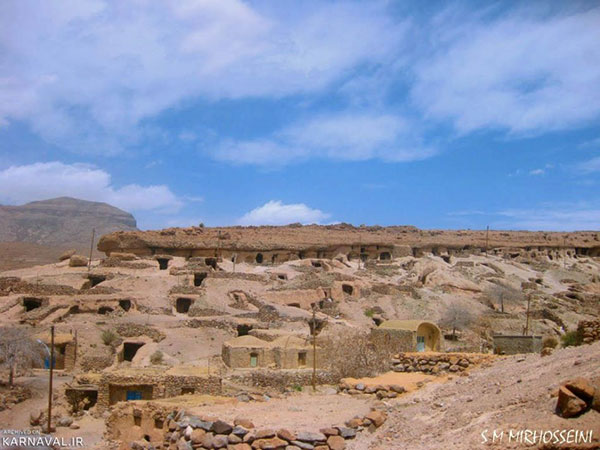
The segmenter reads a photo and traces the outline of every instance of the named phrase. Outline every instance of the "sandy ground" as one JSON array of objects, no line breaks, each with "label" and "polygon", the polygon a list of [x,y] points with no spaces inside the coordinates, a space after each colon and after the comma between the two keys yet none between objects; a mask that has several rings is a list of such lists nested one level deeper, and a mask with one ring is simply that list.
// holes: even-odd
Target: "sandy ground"
[{"label": "sandy ground", "polygon": [[325,426],[336,425],[342,425],[347,420],[357,415],[364,416],[369,410],[373,400],[349,396],[335,395],[333,390],[322,390],[315,395],[310,391],[294,394],[286,398],[274,398],[264,402],[235,402],[188,409],[192,414],[201,415],[210,415],[229,420],[239,416],[251,419],[257,428],[287,428],[297,431],[315,431]]},{"label": "sandy ground", "polygon": [[390,371],[375,377],[369,377],[357,379],[355,378],[346,378],[342,380],[351,383],[362,383],[366,386],[387,385],[396,385],[403,386],[406,390],[408,392],[416,390],[424,384],[432,381],[441,382],[445,380],[445,377],[437,377],[418,372],[406,373],[402,373]]},{"label": "sandy ground", "polygon": [[475,370],[467,377],[455,377],[444,383],[429,383],[422,389],[388,402],[389,420],[374,434],[364,433],[352,444],[351,449],[362,450],[369,448],[373,450],[394,449],[475,449],[536,448],[512,442],[505,436],[502,441],[483,443],[482,433],[487,431],[488,440],[493,430],[504,431],[507,436],[510,430],[564,430],[574,429],[588,431],[592,429],[596,444],[600,446],[600,413],[592,410],[575,419],[565,419],[555,415],[556,400],[554,396],[561,382],[580,376],[592,378],[600,377],[600,342],[593,344],[556,351],[553,355],[543,358],[536,354],[505,357],[487,368]]}]

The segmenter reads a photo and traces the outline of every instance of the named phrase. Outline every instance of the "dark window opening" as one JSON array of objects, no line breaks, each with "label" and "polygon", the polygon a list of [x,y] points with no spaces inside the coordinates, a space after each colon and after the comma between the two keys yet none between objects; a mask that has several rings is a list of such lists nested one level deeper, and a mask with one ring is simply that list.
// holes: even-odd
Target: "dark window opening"
[{"label": "dark window opening", "polygon": [[112,307],[104,306],[103,306],[98,309],[98,314],[105,315],[110,313],[114,311]]},{"label": "dark window opening", "polygon": [[151,440],[150,436],[147,434],[145,434],[143,438],[144,438],[145,441],[150,442]]},{"label": "dark window opening", "polygon": [[194,394],[195,392],[195,388],[193,387],[183,387],[181,390],[181,395],[187,395]]},{"label": "dark window opening", "polygon": [[300,304],[298,303],[288,303],[287,306],[299,308],[301,308]]},{"label": "dark window opening", "polygon": [[210,257],[206,257],[208,258],[205,258],[205,265],[212,267],[215,270],[217,270],[217,258]]},{"label": "dark window opening", "polygon": [[298,255],[299,259],[304,259],[306,255],[304,251],[300,251]]},{"label": "dark window opening", "polygon": [[131,301],[126,299],[127,300],[119,300],[119,306],[125,311],[129,311],[131,307]]},{"label": "dark window opening", "polygon": [[[141,418],[142,420],[141,416],[134,416],[134,425],[137,426],[141,426]],[[129,390],[128,393],[129,395]]]},{"label": "dark window opening", "polygon": [[154,427],[158,429],[162,429],[164,425],[164,420],[159,418],[156,418],[154,421]]},{"label": "dark window opening", "polygon": [[273,254],[271,258],[271,263],[274,264],[276,263],[278,256],[278,254]]},{"label": "dark window opening", "polygon": [[[382,325],[380,324],[383,323],[383,319],[379,317],[373,317],[372,319],[376,326]],[[386,337],[387,338],[389,339],[389,337],[387,334]]]},{"label": "dark window opening", "polygon": [[95,391],[85,391],[83,404],[83,408],[84,410],[88,410],[96,405],[98,396],[98,391],[94,390]]},{"label": "dark window opening", "polygon": [[391,256],[390,252],[381,252],[380,255],[380,260],[391,260]]},{"label": "dark window opening", "polygon": [[192,303],[192,299],[188,298],[178,298],[176,301],[176,311],[179,313],[184,313],[182,314],[188,313]]},{"label": "dark window opening", "polygon": [[168,268],[169,260],[170,259],[164,258],[157,258],[158,263],[159,265],[159,269],[161,270],[165,270]]},{"label": "dark window opening", "polygon": [[[145,344],[141,343],[124,343],[123,352],[123,360],[126,361],[132,361],[138,351]],[[134,391],[137,392],[139,391]],[[140,394],[141,396],[141,391]]]},{"label": "dark window opening", "polygon": [[305,352],[301,352],[299,353],[298,354],[298,366],[303,367],[301,366],[306,366],[307,362],[307,353]]},{"label": "dark window opening", "polygon": [[313,267],[318,268],[322,267],[322,266],[321,262],[317,261],[312,261],[311,263]]},{"label": "dark window opening", "polygon": [[342,284],[342,290],[345,294],[352,295],[353,295],[354,290],[353,286],[352,286],[348,284]]},{"label": "dark window opening", "polygon": [[24,298],[23,301],[23,307],[24,305],[26,311],[30,311],[34,309],[38,308],[42,306],[42,300],[34,298]]},{"label": "dark window opening", "polygon": [[59,345],[55,345],[55,349],[57,350],[59,354],[64,356],[65,354],[66,348],[66,344],[57,344]]},{"label": "dark window opening", "polygon": [[248,335],[249,331],[253,329],[253,325],[241,324],[237,326],[237,336],[241,336]]},{"label": "dark window opening", "polygon": [[207,278],[207,273],[205,272],[201,272],[199,273],[195,273],[194,276],[194,286],[198,287],[202,285],[203,281]]},{"label": "dark window opening", "polygon": [[263,255],[260,253],[259,252],[256,256],[255,260],[257,264],[262,264],[263,262]]},{"label": "dark window opening", "polygon": [[90,282],[90,287],[94,287],[106,280],[106,276],[104,275],[98,275],[90,274],[89,276],[88,274],[88,279]]},{"label": "dark window opening", "polygon": [[76,314],[80,313],[80,309],[78,305],[75,305],[70,307],[68,313],[71,314]]},{"label": "dark window opening", "polygon": [[283,274],[278,274],[277,277],[280,280],[287,280],[287,275]]}]

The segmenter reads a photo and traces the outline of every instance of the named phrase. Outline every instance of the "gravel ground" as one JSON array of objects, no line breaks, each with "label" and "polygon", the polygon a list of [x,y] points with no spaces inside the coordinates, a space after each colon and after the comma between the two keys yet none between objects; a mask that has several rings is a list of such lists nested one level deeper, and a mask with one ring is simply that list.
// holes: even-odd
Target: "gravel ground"
[{"label": "gravel ground", "polygon": [[[553,355],[543,358],[536,354],[512,356],[501,359],[490,367],[475,370],[468,376],[451,378],[447,383],[429,383],[422,389],[388,403],[389,420],[375,434],[363,433],[349,447],[356,450],[411,449],[469,449],[542,448],[536,445],[508,441],[509,430],[592,430],[595,448],[600,448],[600,413],[590,410],[578,418],[564,419],[555,414],[556,399],[555,394],[560,384],[568,379],[581,376],[600,380],[600,341],[592,345],[557,350]],[[504,431],[503,439],[492,443],[492,430]],[[487,430],[488,441],[483,443],[482,433]],[[576,448],[564,446],[556,448]]]}]

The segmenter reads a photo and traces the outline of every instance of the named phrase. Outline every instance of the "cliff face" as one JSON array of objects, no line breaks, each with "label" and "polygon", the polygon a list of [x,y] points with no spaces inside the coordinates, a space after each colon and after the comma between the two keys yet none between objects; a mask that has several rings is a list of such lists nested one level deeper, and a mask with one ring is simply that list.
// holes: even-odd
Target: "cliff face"
[{"label": "cliff face", "polygon": [[545,255],[556,256],[569,253],[596,256],[600,256],[600,233],[594,231],[568,233],[512,231],[491,231],[451,230],[420,230],[414,227],[355,227],[345,224],[324,226],[299,226],[271,227],[175,228],[157,231],[133,232],[118,232],[103,236],[98,245],[98,249],[108,254],[112,252],[130,252],[143,256],[162,253],[185,257],[196,256],[207,256],[238,257],[236,261],[277,262],[300,258],[331,258],[343,253],[350,258],[387,259],[391,256],[418,256],[426,252],[438,254],[478,253],[486,250],[517,255]]},{"label": "cliff face", "polygon": [[89,247],[92,230],[96,229],[96,237],[119,230],[137,230],[136,223],[133,215],[105,203],[93,202],[66,197],[53,199],[33,202],[20,206],[0,206],[0,242],[23,242],[62,248],[72,247],[78,249]]}]

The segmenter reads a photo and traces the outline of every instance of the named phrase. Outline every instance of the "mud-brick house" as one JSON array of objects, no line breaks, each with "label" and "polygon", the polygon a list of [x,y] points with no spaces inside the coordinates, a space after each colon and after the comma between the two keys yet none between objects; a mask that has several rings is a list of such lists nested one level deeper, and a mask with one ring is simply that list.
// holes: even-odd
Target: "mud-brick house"
[{"label": "mud-brick house", "polygon": [[164,369],[146,368],[126,369],[103,373],[98,383],[97,405],[101,412],[110,406],[119,402],[135,400],[149,400],[174,397],[186,394],[204,394],[217,395],[221,393],[221,377],[207,374],[203,368],[192,368],[174,367],[165,371]]},{"label": "mud-brick house", "polygon": [[[307,340],[293,335],[282,336],[270,342],[250,335],[246,335],[229,340],[224,343],[222,349],[222,357],[225,364],[231,368],[241,368],[245,369],[258,368],[299,369],[313,366],[313,348]],[[317,365],[320,360],[321,348],[317,348]]]},{"label": "mud-brick house", "polygon": [[[77,357],[77,337],[69,333],[57,333],[54,337],[54,369],[60,370],[71,371],[74,369]],[[50,368],[50,348],[52,340],[49,332],[37,336],[37,339],[43,343],[46,348],[46,354],[44,357],[44,368]]]},{"label": "mud-brick house", "polygon": [[379,326],[371,331],[371,340],[377,345],[384,346],[394,352],[412,352],[441,351],[441,332],[438,326],[431,322],[419,320],[390,320],[381,323]]}]

